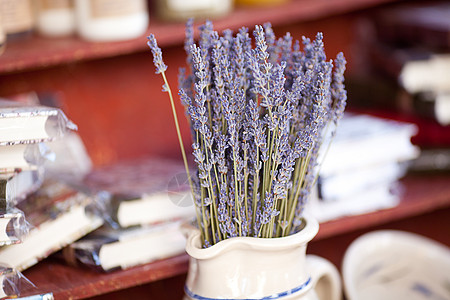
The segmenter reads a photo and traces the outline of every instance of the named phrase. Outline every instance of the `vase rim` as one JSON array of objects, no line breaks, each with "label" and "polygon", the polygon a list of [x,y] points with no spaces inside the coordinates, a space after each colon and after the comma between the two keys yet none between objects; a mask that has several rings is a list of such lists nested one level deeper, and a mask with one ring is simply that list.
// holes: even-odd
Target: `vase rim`
[{"label": "vase rim", "polygon": [[315,218],[307,214],[303,214],[303,218],[305,222],[305,226],[298,232],[284,237],[268,238],[244,237],[234,237],[223,240],[207,248],[201,248],[200,232],[198,229],[192,230],[187,239],[186,246],[186,252],[192,257],[198,259],[210,259],[231,248],[254,248],[262,251],[266,250],[271,251],[279,249],[284,249],[294,247],[305,244],[312,240],[319,230],[319,224]]}]

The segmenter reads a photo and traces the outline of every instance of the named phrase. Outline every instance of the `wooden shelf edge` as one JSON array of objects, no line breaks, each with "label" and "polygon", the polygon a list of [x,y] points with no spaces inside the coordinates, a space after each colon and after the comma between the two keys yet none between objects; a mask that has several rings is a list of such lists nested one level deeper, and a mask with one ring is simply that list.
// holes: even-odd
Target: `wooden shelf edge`
[{"label": "wooden shelf edge", "polygon": [[[184,23],[164,22],[151,16],[149,28],[145,35],[135,39],[118,42],[88,42],[74,36],[56,39],[45,38],[34,35],[28,39],[19,41],[14,41],[7,44],[5,53],[0,56],[0,75],[56,66],[62,64],[94,59],[105,58],[133,53],[147,50],[146,37],[151,32],[156,35],[160,46],[164,47],[182,44],[184,39]],[[227,28],[235,30],[243,26],[252,27],[256,24],[261,24],[269,21],[274,25],[283,25],[291,23],[306,21],[368,8],[387,3],[399,1],[398,0],[293,0],[279,6],[259,8],[236,7],[234,11],[225,17],[214,20],[215,29],[221,31]]]},{"label": "wooden shelf edge", "polygon": [[188,258],[187,254],[182,254],[177,256],[124,270],[107,273],[100,273],[83,268],[72,267],[52,258],[45,260],[24,272],[24,275],[37,286],[37,290],[33,288],[29,288],[22,292],[21,296],[26,296],[48,292],[52,292],[56,299],[80,299],[87,298],[148,283],[186,273],[188,268]]}]

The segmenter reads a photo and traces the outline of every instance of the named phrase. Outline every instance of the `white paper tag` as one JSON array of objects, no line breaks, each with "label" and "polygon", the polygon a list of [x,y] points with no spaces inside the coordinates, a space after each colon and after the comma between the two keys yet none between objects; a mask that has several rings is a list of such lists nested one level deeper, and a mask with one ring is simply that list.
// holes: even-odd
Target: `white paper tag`
[{"label": "white paper tag", "polygon": [[180,12],[182,11],[203,10],[209,9],[214,6],[215,0],[167,0],[167,4],[169,9],[173,11],[177,11]]}]

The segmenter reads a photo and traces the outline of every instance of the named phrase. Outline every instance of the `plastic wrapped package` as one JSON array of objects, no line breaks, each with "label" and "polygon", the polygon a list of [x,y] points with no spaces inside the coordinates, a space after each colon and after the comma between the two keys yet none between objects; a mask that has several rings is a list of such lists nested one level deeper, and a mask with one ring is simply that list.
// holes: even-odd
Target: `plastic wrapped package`
[{"label": "plastic wrapped package", "polygon": [[87,207],[92,205],[93,199],[89,196],[74,189],[62,182],[46,179],[41,187],[34,193],[18,204],[17,208],[21,209],[25,214],[26,220],[30,225],[29,234],[20,243],[0,248],[0,262],[13,267],[20,271],[25,270],[48,256],[80,238],[99,227],[103,224],[103,220],[99,217],[91,214]]},{"label": "plastic wrapped package", "polygon": [[5,211],[9,208],[13,208],[18,203],[23,200],[29,195],[37,190],[42,184],[44,177],[44,169],[40,167],[29,170],[17,170],[9,172],[0,173],[0,211]]},{"label": "plastic wrapped package", "polygon": [[76,130],[77,126],[69,120],[66,116],[60,109],[39,105],[29,105],[14,101],[0,100],[0,146],[7,145],[23,144],[36,143],[50,141],[60,138],[67,132],[71,130]]},{"label": "plastic wrapped package", "polygon": [[91,170],[93,165],[85,146],[81,138],[77,132],[68,132],[63,138],[47,143],[46,144],[54,155],[54,160],[47,159],[44,164],[46,177],[57,178],[70,183],[81,181]]},{"label": "plastic wrapped package", "polygon": [[190,188],[184,166],[181,161],[154,157],[148,157],[119,162],[95,169],[84,178],[81,184],[92,194],[98,195],[96,203],[107,222],[116,227],[124,228],[158,223],[183,218],[196,217]]},{"label": "plastic wrapped package", "polygon": [[21,170],[29,170],[36,169],[43,166],[47,160],[54,160],[55,156],[54,154],[45,143],[35,143],[31,144],[20,144],[8,145],[0,146],[0,174],[13,172],[17,172]]},{"label": "plastic wrapped package", "polygon": [[20,243],[24,237],[28,234],[30,227],[29,223],[26,220],[23,212],[16,208],[12,208],[0,213],[0,246],[2,246]]},{"label": "plastic wrapped package", "polygon": [[75,188],[89,195],[93,199],[93,203],[87,207],[86,206],[86,211],[92,215],[95,215],[103,219],[104,223],[105,223],[112,228],[116,229],[120,229],[120,224],[116,221],[111,212],[113,210],[111,202],[112,196],[110,193],[105,191],[93,192],[89,190],[82,184],[75,186]]},{"label": "plastic wrapped package", "polygon": [[64,248],[62,252],[65,261],[72,265],[81,265],[86,266],[98,271],[110,271],[118,269],[126,269],[135,266],[178,255],[184,253],[186,240],[180,228],[181,224],[187,220],[180,220],[180,221],[160,223],[145,227],[136,227],[117,230],[109,228],[105,226],[97,230]]},{"label": "plastic wrapped package", "polygon": [[[0,299],[3,299],[5,297],[10,297],[17,298],[20,294],[22,290],[27,289],[31,287],[35,287],[35,285],[30,281],[20,272],[8,266],[0,265]],[[53,299],[51,298],[43,298],[46,299]]]}]

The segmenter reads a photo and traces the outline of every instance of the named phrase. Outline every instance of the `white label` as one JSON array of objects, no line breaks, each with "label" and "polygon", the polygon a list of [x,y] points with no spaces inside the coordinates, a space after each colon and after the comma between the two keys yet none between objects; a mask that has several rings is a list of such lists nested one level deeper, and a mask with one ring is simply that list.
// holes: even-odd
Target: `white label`
[{"label": "white label", "polygon": [[215,2],[214,0],[167,0],[167,3],[169,10],[180,12],[183,11],[183,12],[187,11],[200,10],[206,10],[212,8]]},{"label": "white label", "polygon": [[6,33],[15,33],[28,30],[32,28],[34,22],[33,17],[33,13],[31,4],[29,0],[0,0],[0,11],[2,20],[2,24],[4,29]]},{"label": "white label", "polygon": [[113,1],[109,0],[90,0],[91,6],[91,14],[92,18],[104,18],[125,16],[134,14],[142,12],[146,10],[146,6],[144,0],[135,0],[131,1],[123,0],[117,0]]},{"label": "white label", "polygon": [[63,9],[72,8],[73,6],[73,0],[39,0],[40,8],[45,10],[48,9]]}]

